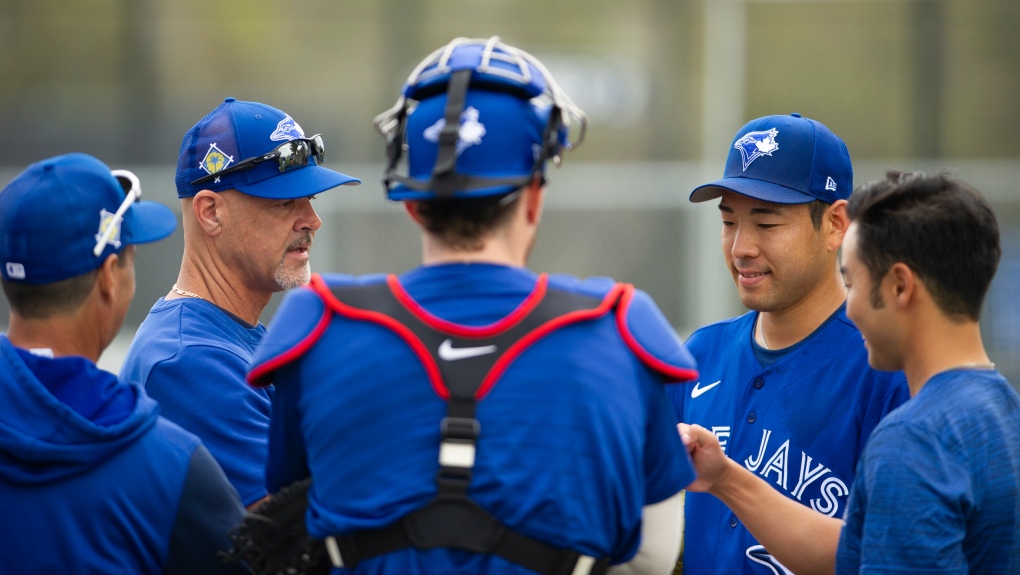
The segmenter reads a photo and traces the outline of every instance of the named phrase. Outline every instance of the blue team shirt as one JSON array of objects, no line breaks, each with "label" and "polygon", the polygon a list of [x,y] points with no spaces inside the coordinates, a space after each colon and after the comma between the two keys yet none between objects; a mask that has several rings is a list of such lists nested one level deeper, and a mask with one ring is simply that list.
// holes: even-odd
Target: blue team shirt
[{"label": "blue team shirt", "polygon": [[[847,317],[844,305],[814,332],[765,366],[756,356],[752,337],[757,311],[698,329],[685,343],[699,365],[700,379],[696,385],[666,387],[680,421],[700,425],[714,432],[728,455],[788,497],[829,516],[842,517],[857,463],[869,435],[882,417],[908,399],[909,393],[903,373],[882,373],[869,368],[861,334]],[[685,506],[684,571],[686,575],[716,573],[772,575],[784,571],[724,504],[709,494],[687,493]]]},{"label": "blue team shirt", "polygon": [[262,389],[249,387],[243,378],[257,345],[265,333],[264,325],[247,326],[218,307],[206,301],[192,298],[165,300],[161,298],[153,307],[137,331],[121,369],[122,379],[143,383],[147,393],[161,404],[162,415],[199,437],[219,463],[247,506],[265,497],[264,472],[268,449],[268,435],[272,388]]},{"label": "blue team shirt", "polygon": [[240,521],[244,512],[235,490],[228,483],[222,471],[196,437],[158,415],[158,405],[137,386],[124,383],[83,357],[39,357],[13,346],[5,336],[0,337],[0,571],[6,575],[57,573],[209,574],[242,572],[240,568],[225,566],[217,553],[229,548],[228,529]]},{"label": "blue team shirt", "polygon": [[[520,355],[477,406],[482,429],[469,496],[509,527],[553,545],[623,562],[631,558],[639,545],[642,507],[673,496],[695,477],[680,440],[661,379],[627,349],[611,313],[596,320],[574,324],[551,333]],[[382,527],[423,506],[435,496],[440,423],[447,406],[431,387],[421,363],[405,342],[386,327],[333,315],[320,339],[298,359],[275,372],[276,383],[267,478],[271,491],[312,473],[308,529],[316,537]],[[400,278],[405,289],[426,311],[445,320],[475,327],[495,323],[517,307],[534,288],[537,276],[528,270],[486,264],[451,264],[414,269]],[[357,573],[532,573],[499,557],[446,549],[420,551],[406,549],[361,562]],[[284,299],[255,364],[298,317],[321,317],[322,300],[309,290],[295,290]],[[603,295],[612,282],[585,283],[573,278],[553,277],[549,287]],[[641,294],[633,302],[635,316],[654,317],[669,327],[648,296]],[[381,276],[358,278],[331,276],[326,281],[341,284],[380,282]],[[676,337],[655,345],[683,350]]]},{"label": "blue team shirt", "polygon": [[837,574],[895,573],[916,574],[1020,573],[1020,398],[1000,374],[991,370],[953,370],[933,376],[911,401],[884,419],[874,431],[866,448],[851,495],[837,556]]}]

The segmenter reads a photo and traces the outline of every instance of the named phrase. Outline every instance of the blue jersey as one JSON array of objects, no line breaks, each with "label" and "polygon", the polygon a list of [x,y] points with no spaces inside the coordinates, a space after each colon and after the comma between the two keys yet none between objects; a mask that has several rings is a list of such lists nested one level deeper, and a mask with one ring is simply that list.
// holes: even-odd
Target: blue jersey
[{"label": "blue jersey", "polygon": [[[699,329],[686,342],[699,365],[700,381],[695,385],[667,389],[679,418],[686,423],[698,424],[715,433],[727,455],[762,478],[786,496],[829,516],[842,517],[858,459],[871,432],[883,416],[909,398],[909,391],[902,373],[877,372],[869,367],[861,334],[845,315],[845,304],[808,337],[786,350],[778,360],[763,367],[755,353],[752,331],[758,314],[753,312]],[[782,572],[775,561],[725,505],[709,494],[687,493],[685,506],[684,573],[690,575],[718,572],[769,575]]]},{"label": "blue jersey", "polygon": [[[695,377],[692,361],[654,303],[644,293],[627,292],[633,295],[621,308],[547,332],[516,356],[476,405],[481,431],[468,495],[508,527],[548,544],[619,562],[630,559],[639,545],[642,507],[673,496],[695,477],[679,438],[660,374],[647,366],[653,363],[677,380]],[[276,382],[267,479],[271,491],[311,473],[308,521],[310,534],[320,537],[382,527],[427,504],[436,494],[440,421],[446,412],[442,383],[431,378],[424,362],[392,326],[340,316],[327,304],[330,287],[382,282],[384,277],[331,276],[288,294],[258,352],[250,379]],[[390,282],[406,306],[428,323],[448,332],[499,331],[544,294],[547,280],[524,269],[486,264],[451,264],[418,268]],[[427,551],[405,549],[360,562],[356,573],[532,573],[499,557],[437,547]],[[614,286],[612,281],[548,277],[548,288],[603,298]]]},{"label": "blue jersey", "polygon": [[0,571],[6,575],[57,573],[209,574],[242,572],[224,565],[217,553],[230,547],[226,531],[241,520],[244,512],[236,493],[198,438],[159,416],[157,404],[137,386],[124,384],[83,357],[42,358],[13,346],[5,336],[0,336]]},{"label": "blue jersey", "polygon": [[972,573],[1020,574],[1020,398],[1001,375],[991,370],[953,370],[933,376],[914,398],[880,423],[867,445],[850,498],[837,556],[837,573],[965,574]]},{"label": "blue jersey", "polygon": [[258,389],[247,385],[244,376],[257,344],[265,333],[265,326],[247,326],[209,302],[192,298],[158,300],[137,331],[121,369],[123,380],[142,383],[147,393],[161,404],[161,414],[199,437],[219,463],[247,506],[265,497],[264,472],[268,446],[268,434],[272,388]]}]

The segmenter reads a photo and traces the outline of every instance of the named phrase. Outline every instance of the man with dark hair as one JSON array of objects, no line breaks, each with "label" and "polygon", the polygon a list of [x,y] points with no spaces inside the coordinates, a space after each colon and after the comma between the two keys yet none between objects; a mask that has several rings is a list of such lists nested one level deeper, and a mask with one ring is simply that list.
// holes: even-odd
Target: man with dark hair
[{"label": "man with dark hair", "polygon": [[[846,145],[822,123],[793,114],[759,117],[739,129],[731,144],[723,178],[696,188],[689,197],[693,203],[719,198],[723,255],[742,302],[751,312],[700,328],[685,342],[698,364],[702,379],[693,386],[668,388],[680,421],[700,424],[716,433],[727,455],[767,481],[783,496],[833,517],[842,516],[863,445],[879,420],[909,397],[904,375],[870,370],[858,330],[846,317],[846,293],[838,266],[838,252],[848,225],[847,201],[852,189],[852,165]],[[683,564],[685,575],[725,572],[749,575],[779,573],[784,568],[724,504],[706,494],[694,493],[687,495]]]},{"label": "man with dark hair", "polygon": [[158,415],[158,407],[140,388],[96,367],[95,362],[119,330],[135,291],[135,244],[155,241],[170,235],[177,225],[173,213],[161,204],[139,201],[140,183],[130,171],[112,171],[99,160],[83,154],[68,154],[33,164],[0,191],[0,283],[11,307],[10,328],[0,340],[0,558],[4,574],[69,573],[231,573],[216,553],[228,547],[227,530],[241,519],[243,510],[235,490],[199,439]]},{"label": "man with dark hair", "polygon": [[184,253],[179,277],[167,295],[156,302],[138,330],[120,372],[123,377],[144,383],[147,393],[161,403],[163,415],[200,437],[220,464],[246,504],[250,506],[266,495],[264,479],[272,389],[255,389],[245,384],[244,374],[265,329],[258,319],[274,293],[305,284],[310,276],[309,251],[321,221],[310,203],[315,195],[338,186],[361,183],[357,179],[322,167],[325,147],[319,134],[308,137],[290,115],[264,104],[227,99],[184,134],[175,179],[183,213]]},{"label": "man with dark hair", "polygon": [[[424,60],[410,77],[397,106],[376,120],[389,142],[388,198],[404,202],[409,215],[422,229],[424,265],[398,276],[314,276],[309,287],[289,292],[256,355],[249,379],[255,385],[275,384],[267,478],[271,492],[310,475],[308,526],[311,536],[325,539],[333,565],[381,573],[603,574],[611,563],[621,573],[666,573],[675,562],[679,540],[680,490],[693,479],[662,384],[696,378],[693,361],[648,295],[606,278],[585,280],[559,275],[536,274],[524,268],[537,234],[545,195],[544,168],[566,148],[568,122],[587,123],[584,117],[534,57],[494,39],[457,39]],[[409,176],[397,173],[406,148]]]},{"label": "man with dark hair", "polygon": [[870,364],[877,369],[905,371],[913,399],[884,419],[873,432],[862,457],[843,522],[803,508],[775,494],[762,480],[725,458],[714,435],[700,426],[679,426],[700,474],[690,489],[709,491],[729,506],[776,557],[796,573],[909,573],[1015,573],[1020,571],[1020,473],[1020,398],[989,360],[982,343],[978,315],[1001,256],[996,218],[978,191],[950,176],[890,172],[886,179],[858,188],[849,205],[850,224],[842,256],[842,268],[848,291],[847,313],[864,335]]}]

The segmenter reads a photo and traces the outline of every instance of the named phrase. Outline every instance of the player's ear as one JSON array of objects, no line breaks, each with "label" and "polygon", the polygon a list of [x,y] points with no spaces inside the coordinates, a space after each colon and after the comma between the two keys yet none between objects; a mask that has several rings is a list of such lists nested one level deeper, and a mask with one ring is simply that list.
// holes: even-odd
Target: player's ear
[{"label": "player's ear", "polygon": [[843,242],[848,228],[850,224],[850,220],[847,209],[848,201],[842,199],[836,201],[827,208],[823,216],[823,229],[828,226],[827,248],[829,252],[834,252],[839,249]]},{"label": "player's ear", "polygon": [[117,286],[117,277],[116,273],[117,269],[120,265],[119,260],[123,256],[116,254],[109,254],[97,270],[96,282],[94,288],[97,292],[100,299],[105,305],[111,305],[114,299]]},{"label": "player's ear", "polygon": [[207,190],[202,190],[193,197],[191,203],[191,211],[200,227],[209,235],[214,236],[219,235],[222,231],[222,211],[224,207],[224,198],[219,194],[215,192]]},{"label": "player's ear", "polygon": [[420,214],[419,207],[420,206],[419,202],[413,201],[405,201],[404,204],[405,211],[411,220],[420,226],[423,226],[422,218]]},{"label": "player's ear", "polygon": [[918,278],[911,268],[902,262],[897,262],[891,266],[887,276],[890,280],[894,305],[898,308],[902,309],[906,307],[916,298],[918,287]]},{"label": "player's ear", "polygon": [[544,205],[545,190],[544,181],[541,175],[536,175],[535,180],[522,191],[523,195],[522,201],[525,210],[528,223],[533,225],[537,225],[541,222],[541,217]]}]

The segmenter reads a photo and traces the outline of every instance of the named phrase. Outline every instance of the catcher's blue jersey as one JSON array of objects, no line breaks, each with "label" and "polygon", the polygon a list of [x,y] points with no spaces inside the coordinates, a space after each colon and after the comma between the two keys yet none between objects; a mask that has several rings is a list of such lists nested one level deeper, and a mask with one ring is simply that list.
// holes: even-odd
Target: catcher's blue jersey
[{"label": "catcher's blue jersey", "polygon": [[969,573],[1020,574],[1020,452],[1020,398],[1001,374],[992,370],[960,369],[934,375],[910,402],[879,423],[866,447],[852,491],[839,544],[836,570],[838,574],[876,573],[893,574],[937,573],[965,575]]},{"label": "catcher's blue jersey", "polygon": [[[743,465],[790,498],[830,516],[842,518],[858,460],[868,437],[881,418],[910,397],[904,374],[871,370],[860,333],[845,315],[845,304],[807,338],[789,349],[781,359],[764,368],[757,358],[751,341],[757,311],[698,329],[686,343],[699,365],[700,379],[696,384],[666,389],[681,421],[698,424],[715,433],[728,456]],[[777,563],[724,504],[709,494],[687,493],[685,510],[684,571],[687,575],[718,573],[757,575],[784,574]]]},{"label": "catcher's blue jersey", "polygon": [[[508,527],[552,545],[619,562],[630,559],[639,546],[642,507],[672,497],[695,477],[676,430],[676,421],[665,393],[662,374],[696,378],[691,358],[647,294],[631,291],[633,299],[621,299],[622,312],[607,308],[603,314],[553,330],[534,341],[512,361],[476,406],[481,428],[469,496]],[[324,302],[331,286],[382,282],[384,277],[327,276],[287,295],[258,350],[250,380],[275,383],[267,480],[271,491],[311,474],[308,521],[310,534],[317,537],[383,527],[428,503],[435,495],[440,439],[439,424],[447,409],[420,356],[390,326],[338,315]],[[491,328],[509,321],[532,302],[546,280],[524,269],[477,263],[421,267],[401,276],[399,285],[417,316],[454,330]],[[437,547],[426,551],[405,549],[360,562],[356,573],[479,573],[524,574],[532,572],[499,557]],[[549,276],[547,287],[602,298],[615,286],[612,281]]]},{"label": "catcher's blue jersey", "polygon": [[265,326],[247,326],[207,301],[190,298],[167,300],[161,298],[154,305],[136,333],[120,371],[122,379],[143,383],[147,394],[160,402],[161,414],[199,437],[219,463],[247,506],[265,497],[264,472],[267,450],[272,388],[258,389],[247,385],[243,377],[257,344],[265,334]]}]

